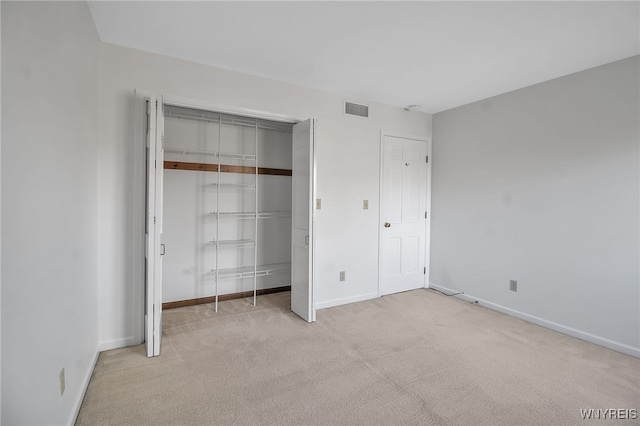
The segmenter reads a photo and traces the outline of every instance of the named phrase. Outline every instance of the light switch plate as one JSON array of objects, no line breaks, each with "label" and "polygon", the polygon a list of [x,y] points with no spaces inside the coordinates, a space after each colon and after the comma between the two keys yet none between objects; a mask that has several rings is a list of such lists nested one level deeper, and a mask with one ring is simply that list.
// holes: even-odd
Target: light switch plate
[{"label": "light switch plate", "polygon": [[341,281],[345,281],[345,271],[340,271],[339,280]]},{"label": "light switch plate", "polygon": [[368,210],[369,206],[368,200],[363,200],[363,208],[364,210]]},{"label": "light switch plate", "polygon": [[316,209],[321,209],[321,199],[317,198],[319,199],[316,199]]}]

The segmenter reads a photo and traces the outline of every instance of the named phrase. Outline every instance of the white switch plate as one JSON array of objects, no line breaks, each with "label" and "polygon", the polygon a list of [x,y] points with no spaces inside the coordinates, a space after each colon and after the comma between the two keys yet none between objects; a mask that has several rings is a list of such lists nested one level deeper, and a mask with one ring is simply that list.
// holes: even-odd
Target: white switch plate
[{"label": "white switch plate", "polygon": [[316,209],[321,209],[321,199],[317,198],[319,199],[316,199]]},{"label": "white switch plate", "polygon": [[340,279],[338,280],[342,281],[345,281],[345,271],[340,271]]},{"label": "white switch plate", "polygon": [[364,210],[368,210],[369,206],[368,200],[363,200],[363,208]]}]

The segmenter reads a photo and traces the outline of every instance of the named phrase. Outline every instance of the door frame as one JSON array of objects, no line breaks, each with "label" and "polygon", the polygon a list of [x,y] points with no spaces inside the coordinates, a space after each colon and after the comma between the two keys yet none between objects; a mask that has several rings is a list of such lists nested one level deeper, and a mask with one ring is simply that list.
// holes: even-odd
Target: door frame
[{"label": "door frame", "polygon": [[382,210],[384,169],[384,141],[386,136],[423,142],[427,144],[427,154],[428,160],[426,166],[426,192],[425,209],[427,213],[427,217],[425,223],[425,260],[426,273],[424,279],[423,288],[429,288],[430,284],[430,229],[432,213],[431,212],[431,185],[432,179],[431,166],[433,161],[432,152],[432,138],[423,136],[410,135],[394,132],[389,132],[382,130],[380,134],[379,155],[379,192],[378,225],[378,278],[377,287],[378,297],[382,297],[381,290],[381,282],[383,259],[382,246],[381,242],[382,236],[381,228],[382,218]]},{"label": "door frame", "polygon": [[[148,97],[154,96],[158,99],[162,99],[162,105],[167,104],[175,106],[205,110],[293,124],[303,121],[307,119],[289,115],[276,113],[233,105],[221,104],[207,100],[187,97],[148,90],[136,90],[134,92],[134,104],[135,102],[135,93]],[[143,223],[141,232],[137,232],[133,246],[141,251],[142,255],[134,264],[134,279],[139,282],[139,287],[133,292],[138,302],[134,302],[134,344],[144,343],[145,306],[147,302],[145,297],[144,264],[145,237]],[[137,108],[134,112],[134,136],[133,140],[135,144],[134,153],[134,194],[135,200],[143,200],[142,205],[135,203],[134,212],[134,223],[138,223],[144,215],[144,200],[146,195],[145,172],[145,151],[146,143],[140,135],[137,126],[142,124],[143,116],[136,117]],[[312,292],[314,302],[316,293],[315,278],[316,273],[315,263],[316,243],[313,237],[311,247],[312,252],[313,274]],[[316,186],[316,164],[314,155],[314,184],[312,198],[315,202]],[[314,215],[312,232],[315,236],[315,208],[312,214]],[[139,224],[133,229],[140,229]]]}]

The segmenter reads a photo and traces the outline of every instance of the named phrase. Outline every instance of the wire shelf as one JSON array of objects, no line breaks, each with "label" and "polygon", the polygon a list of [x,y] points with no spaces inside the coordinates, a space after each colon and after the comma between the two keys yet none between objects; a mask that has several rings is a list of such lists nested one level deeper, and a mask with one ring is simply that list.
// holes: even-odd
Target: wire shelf
[{"label": "wire shelf", "polygon": [[262,219],[283,218],[291,218],[292,216],[292,212],[290,211],[282,211],[278,212],[259,212],[258,214],[258,218]]},{"label": "wire shelf", "polygon": [[226,159],[232,159],[250,161],[256,161],[256,154],[226,153],[222,153],[206,151],[190,150],[184,150],[178,149],[166,148],[164,151],[165,154],[188,155],[218,157]]},{"label": "wire shelf", "polygon": [[256,186],[252,184],[242,184],[222,183],[213,183],[208,185],[215,187],[220,187],[221,190],[225,189],[228,190],[255,190]]},{"label": "wire shelf", "polygon": [[225,153],[220,153],[220,158],[229,159],[233,159],[251,161],[255,161],[256,159],[256,155],[254,154],[245,154]]},{"label": "wire shelf", "polygon": [[[256,217],[256,213],[252,212],[220,212],[219,214],[220,218],[248,219],[253,219]],[[291,212],[258,212],[257,215],[258,219],[286,218],[291,218],[292,216]],[[210,215],[217,215],[219,212],[211,212]]]},{"label": "wire shelf", "polygon": [[219,249],[246,248],[251,248],[255,247],[255,241],[247,239],[242,239],[240,240],[220,240],[218,241],[214,240],[210,241],[210,245],[211,244]]},{"label": "wire shelf", "polygon": [[[291,263],[279,263],[277,264],[258,265],[257,267],[252,266],[247,266],[231,268],[226,268],[218,269],[218,279],[224,279],[253,278],[253,277],[279,274],[284,273],[289,273],[291,270]],[[216,270],[214,268],[211,272],[215,274]],[[255,274],[253,273],[255,268]]]}]

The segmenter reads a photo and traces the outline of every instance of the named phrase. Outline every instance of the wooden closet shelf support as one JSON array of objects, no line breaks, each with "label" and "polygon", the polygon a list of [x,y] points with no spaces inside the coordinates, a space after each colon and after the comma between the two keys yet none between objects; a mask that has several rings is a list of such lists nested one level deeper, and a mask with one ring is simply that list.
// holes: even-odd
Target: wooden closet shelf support
[{"label": "wooden closet shelf support", "polygon": [[[197,171],[218,172],[218,164],[198,163],[170,161],[164,161],[164,169],[181,170]],[[234,173],[255,174],[255,167],[246,166],[228,165],[220,164],[220,172]],[[292,171],[288,169],[264,168],[259,166],[257,174],[285,176],[292,176]]]},{"label": "wooden closet shelf support", "polygon": [[164,169],[188,170],[195,171],[204,171],[217,172],[217,164],[195,163],[186,162],[164,161]]}]

